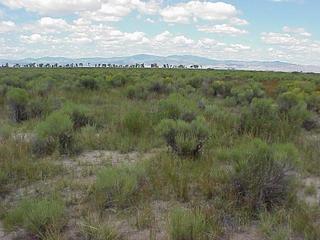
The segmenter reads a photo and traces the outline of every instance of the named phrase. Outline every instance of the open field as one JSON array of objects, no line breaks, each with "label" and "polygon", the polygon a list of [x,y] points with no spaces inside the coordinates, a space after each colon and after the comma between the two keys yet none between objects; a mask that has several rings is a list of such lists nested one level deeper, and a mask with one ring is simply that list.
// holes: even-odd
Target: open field
[{"label": "open field", "polygon": [[84,68],[80,69],[0,69],[0,240],[20,239],[63,240],[75,239],[86,240],[151,239],[194,240],[218,239],[227,240],[320,240],[320,74],[284,73],[235,71],[152,69],[115,69]]}]

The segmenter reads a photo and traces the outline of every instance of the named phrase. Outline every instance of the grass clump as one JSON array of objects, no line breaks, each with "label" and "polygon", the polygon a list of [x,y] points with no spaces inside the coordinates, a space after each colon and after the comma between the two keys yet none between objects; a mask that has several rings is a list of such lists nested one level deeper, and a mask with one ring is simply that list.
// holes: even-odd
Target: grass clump
[{"label": "grass clump", "polygon": [[122,239],[121,237],[113,227],[108,224],[104,222],[98,221],[100,220],[95,217],[90,217],[85,219],[84,223],[80,226],[83,237],[87,240],[118,240]]},{"label": "grass clump", "polygon": [[130,133],[135,135],[139,135],[150,127],[150,121],[147,115],[144,113],[138,110],[131,110],[124,116],[123,123],[124,129],[125,129]]},{"label": "grass clump", "polygon": [[161,119],[172,119],[176,120],[180,119],[188,121],[193,121],[196,117],[197,109],[196,104],[192,101],[184,97],[183,95],[179,94],[171,94],[168,98],[160,101],[159,104],[159,114]]},{"label": "grass clump", "polygon": [[203,119],[198,118],[190,123],[180,120],[176,121],[171,119],[162,120],[158,126],[157,125],[157,130],[160,135],[164,138],[167,144],[172,150],[174,152],[179,155],[184,156],[197,156],[200,154],[203,147],[207,139],[209,134],[207,126]]},{"label": "grass clump", "polygon": [[142,178],[141,169],[136,168],[132,167],[123,166],[119,167],[107,167],[101,170],[97,175],[97,179],[94,188],[94,196],[96,201],[99,206],[106,207],[112,207],[114,206],[123,208],[132,205],[135,201],[137,197]]},{"label": "grass clump", "polygon": [[210,233],[210,225],[207,223],[206,216],[198,210],[193,212],[189,210],[181,208],[174,208],[171,212],[169,218],[169,235],[171,240],[200,240],[209,239]]},{"label": "grass clump", "polygon": [[40,155],[50,154],[58,147],[60,154],[72,153],[74,150],[73,134],[72,129],[73,131],[73,125],[72,121],[69,116],[63,113],[59,112],[54,112],[46,118],[46,120],[40,123],[36,127],[35,132],[37,137],[33,145],[33,152]]},{"label": "grass clump", "polygon": [[64,224],[65,208],[64,203],[58,200],[50,199],[28,199],[26,200],[22,200],[16,208],[10,211],[5,215],[4,222],[7,228],[12,230],[16,227],[21,227],[33,234],[39,237],[43,236],[48,232],[54,230],[61,230]]}]

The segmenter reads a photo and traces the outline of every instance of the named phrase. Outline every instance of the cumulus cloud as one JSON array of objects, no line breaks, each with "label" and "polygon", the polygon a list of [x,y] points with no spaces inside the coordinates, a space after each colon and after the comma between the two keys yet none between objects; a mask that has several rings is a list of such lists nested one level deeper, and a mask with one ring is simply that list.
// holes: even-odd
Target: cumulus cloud
[{"label": "cumulus cloud", "polygon": [[123,17],[127,15],[132,11],[136,10],[142,13],[149,14],[154,14],[158,12],[159,5],[159,1],[153,0],[148,1],[134,0],[3,0],[1,3],[11,8],[16,9],[22,8],[28,11],[35,12],[39,13],[43,15],[54,15],[75,14],[83,16],[85,18],[91,19],[97,21],[118,21]]},{"label": "cumulus cloud", "polygon": [[302,28],[293,28],[285,26],[282,30],[282,32],[265,32],[261,34],[261,39],[264,43],[273,46],[268,48],[269,54],[274,57],[277,56],[282,59],[298,61],[304,62],[309,61],[313,61],[313,59],[317,59],[318,54],[320,54],[320,42],[315,40],[310,39],[311,34],[307,32]]},{"label": "cumulus cloud", "polygon": [[14,9],[23,8],[29,11],[36,12],[43,14],[60,14],[71,13],[88,10],[98,10],[101,6],[101,0],[2,0],[1,3],[9,7]]},{"label": "cumulus cloud", "polygon": [[179,3],[172,6],[168,6],[160,11],[160,15],[162,16],[163,20],[167,22],[178,23],[187,23],[191,21],[196,21],[199,19],[210,21],[218,21],[232,19],[243,23],[245,22],[237,18],[238,13],[239,13],[235,6],[222,2],[197,1],[190,1],[185,3]]}]

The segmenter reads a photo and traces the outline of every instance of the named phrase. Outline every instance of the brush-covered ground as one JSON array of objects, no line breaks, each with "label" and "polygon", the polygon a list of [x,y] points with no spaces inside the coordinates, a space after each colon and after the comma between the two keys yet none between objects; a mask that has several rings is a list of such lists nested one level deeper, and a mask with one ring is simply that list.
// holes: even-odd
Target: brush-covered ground
[{"label": "brush-covered ground", "polygon": [[235,71],[136,69],[89,69],[1,69],[0,74],[0,239],[9,240],[17,239],[66,240],[72,239],[89,240],[142,239],[200,240],[212,239],[233,240],[320,240],[320,75],[312,74]]}]

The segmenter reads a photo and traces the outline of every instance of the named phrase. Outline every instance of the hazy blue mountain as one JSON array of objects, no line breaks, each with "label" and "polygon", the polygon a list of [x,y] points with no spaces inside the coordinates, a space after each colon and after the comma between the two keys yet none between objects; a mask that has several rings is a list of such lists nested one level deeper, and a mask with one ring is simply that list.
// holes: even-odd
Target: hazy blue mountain
[{"label": "hazy blue mountain", "polygon": [[33,58],[29,58],[14,60],[0,59],[0,64],[8,63],[11,65],[15,64],[42,63],[46,64],[47,63],[52,64],[57,63],[63,65],[73,63],[82,63],[86,66],[92,66],[96,64],[106,64],[129,65],[139,63],[143,63],[146,65],[150,65],[153,63],[157,63],[160,67],[164,64],[175,65],[200,65],[204,68],[230,69],[249,70],[276,71],[283,71],[290,72],[294,71],[313,72],[320,72],[320,66],[312,66],[300,65],[277,61],[246,61],[224,60],[216,60],[198,56],[188,55],[155,56],[155,55],[140,54],[132,56],[104,58],[100,57],[96,58],[82,58],[74,59],[62,57],[51,57]]}]

